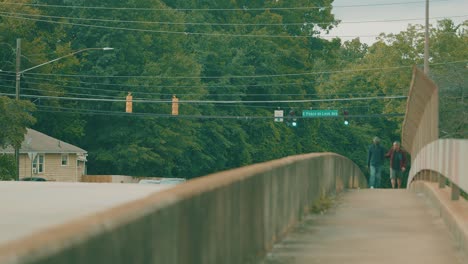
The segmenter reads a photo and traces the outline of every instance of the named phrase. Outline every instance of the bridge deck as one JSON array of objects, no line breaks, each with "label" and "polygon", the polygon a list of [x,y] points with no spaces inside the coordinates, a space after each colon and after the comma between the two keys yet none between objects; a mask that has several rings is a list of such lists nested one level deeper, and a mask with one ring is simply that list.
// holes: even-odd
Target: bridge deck
[{"label": "bridge deck", "polygon": [[442,220],[428,204],[422,194],[417,194],[404,190],[360,190],[350,191],[339,197],[334,207],[322,215],[309,215],[303,223],[280,243],[276,245],[272,251],[262,263],[266,264],[339,263],[357,263],[362,264],[369,263],[422,263],[426,264],[467,263],[466,255],[459,250]]}]

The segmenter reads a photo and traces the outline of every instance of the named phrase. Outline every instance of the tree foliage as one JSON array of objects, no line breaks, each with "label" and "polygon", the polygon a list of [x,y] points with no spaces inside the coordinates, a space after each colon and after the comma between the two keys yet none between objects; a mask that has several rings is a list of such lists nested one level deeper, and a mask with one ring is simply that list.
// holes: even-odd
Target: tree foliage
[{"label": "tree foliage", "polygon": [[[84,48],[114,47],[113,51],[90,50],[44,66],[22,75],[22,94],[41,97],[31,99],[38,108],[33,114],[37,121],[33,128],[86,149],[89,153],[88,174],[120,174],[140,176],[195,177],[218,171],[301,153],[331,151],[349,157],[364,168],[366,147],[374,135],[379,135],[387,146],[393,140],[398,139],[402,117],[380,116],[384,114],[403,114],[406,100],[396,99],[370,100],[361,98],[407,95],[411,77],[411,65],[422,64],[423,35],[420,26],[412,25],[399,34],[382,35],[375,44],[368,46],[357,39],[342,43],[340,39],[324,40],[318,36],[337,25],[331,8],[315,9],[283,9],[292,5],[284,1],[178,1],[54,0],[45,5],[1,5],[13,16],[0,16],[0,45],[8,48],[0,50],[0,64],[5,74],[0,73],[0,92],[11,95],[14,85],[14,46],[16,38],[22,38],[22,70]],[[466,36],[460,33],[461,26],[443,20],[431,33],[432,62],[443,62],[467,59]],[[299,119],[299,126],[295,128],[273,121],[273,111],[279,108],[288,113],[293,109],[299,118],[303,109],[335,109],[342,113],[346,108],[352,117],[350,126],[343,125],[342,118],[318,119]],[[466,83],[466,70],[440,66],[432,70],[432,75],[446,90],[459,95]],[[299,0],[293,6],[331,6],[331,0]],[[172,95],[180,97],[179,116],[170,116]],[[130,92],[134,95],[133,113],[124,113],[125,105],[124,98]],[[459,102],[447,101],[447,109],[456,110]],[[466,128],[456,127],[448,133],[459,135]],[[292,100],[304,100],[309,102],[297,103]],[[37,3],[29,0],[20,3]]]},{"label": "tree foliage", "polygon": [[31,102],[22,100],[14,100],[4,96],[0,96],[0,124],[3,124],[0,130],[0,147],[3,148],[8,146],[12,146],[16,148],[20,147],[26,133],[26,128],[34,124],[35,118],[31,114],[35,108]]}]

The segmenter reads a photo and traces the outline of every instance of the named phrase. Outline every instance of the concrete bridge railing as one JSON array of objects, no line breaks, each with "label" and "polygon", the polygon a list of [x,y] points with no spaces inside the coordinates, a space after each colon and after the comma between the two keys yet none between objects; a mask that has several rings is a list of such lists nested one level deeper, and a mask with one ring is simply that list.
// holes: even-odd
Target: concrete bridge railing
[{"label": "concrete bridge railing", "polygon": [[451,187],[451,196],[452,200],[458,200],[460,195],[460,189],[466,193],[468,193],[468,163],[466,158],[468,157],[468,140],[464,139],[439,139],[425,146],[418,154],[414,160],[410,172],[408,180],[409,184],[415,180],[438,181],[439,183],[439,188],[445,188],[448,182]]},{"label": "concrete bridge railing", "polygon": [[[409,176],[409,189],[424,194],[430,199],[451,232],[454,238],[456,243],[464,252],[468,252],[468,201],[464,198],[460,198],[460,190],[468,194],[468,163],[466,159],[468,156],[468,140],[460,139],[439,139],[423,147],[414,160]],[[446,188],[448,184],[451,188]]]},{"label": "concrete bridge railing", "polygon": [[359,168],[351,161],[344,157],[331,153],[318,153],[290,157],[218,173],[193,180],[173,188],[92,216],[62,225],[0,247],[0,263],[31,263],[40,264],[68,263],[99,263],[126,264],[130,263],[193,264],[218,264],[251,263],[261,257],[299,221],[311,208],[313,204],[324,196],[349,188],[366,187],[366,180]]},{"label": "concrete bridge railing", "polygon": [[[403,146],[412,154],[412,163],[408,181],[408,188],[427,195],[432,201],[454,236],[458,245],[468,252],[468,202],[464,199],[459,199],[461,189],[466,193],[468,189],[468,164],[467,160],[468,154],[468,139],[439,139],[439,97],[438,86],[421,71],[414,67],[413,72],[413,77],[408,98],[406,114],[402,132],[402,138]],[[448,182],[451,187],[450,192],[445,191]],[[436,187],[433,182],[438,182]]]}]

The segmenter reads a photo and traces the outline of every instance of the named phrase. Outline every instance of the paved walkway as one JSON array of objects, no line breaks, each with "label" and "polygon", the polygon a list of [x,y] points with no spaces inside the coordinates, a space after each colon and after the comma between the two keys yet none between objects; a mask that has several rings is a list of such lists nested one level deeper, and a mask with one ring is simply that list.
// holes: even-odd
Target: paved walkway
[{"label": "paved walkway", "polygon": [[322,263],[331,264],[339,263],[354,264],[393,264],[400,263],[423,264],[464,264],[468,263],[466,256],[457,248],[448,230],[442,220],[429,205],[422,194],[417,194],[404,190],[387,190],[368,189],[350,191],[338,197],[335,207],[322,215],[309,215],[299,227],[279,243],[261,264],[306,264]]}]

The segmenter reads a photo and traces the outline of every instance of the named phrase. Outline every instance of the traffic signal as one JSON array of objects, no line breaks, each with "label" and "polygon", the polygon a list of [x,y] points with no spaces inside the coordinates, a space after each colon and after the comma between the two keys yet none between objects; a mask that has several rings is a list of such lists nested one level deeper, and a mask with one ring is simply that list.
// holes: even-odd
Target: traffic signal
[{"label": "traffic signal", "polygon": [[298,124],[295,111],[294,110],[290,110],[289,115],[290,122],[289,120],[288,125],[292,127],[297,127]]},{"label": "traffic signal", "polygon": [[127,96],[126,97],[126,112],[128,113],[132,113],[132,100],[133,98],[131,93],[129,92]]},{"label": "traffic signal", "polygon": [[349,119],[349,114],[348,110],[344,110],[343,112],[344,120],[344,125],[349,125],[349,121],[348,117]]}]

